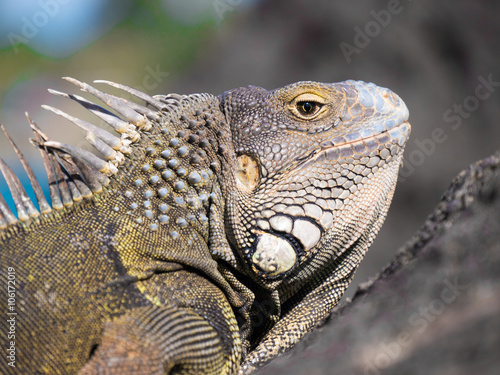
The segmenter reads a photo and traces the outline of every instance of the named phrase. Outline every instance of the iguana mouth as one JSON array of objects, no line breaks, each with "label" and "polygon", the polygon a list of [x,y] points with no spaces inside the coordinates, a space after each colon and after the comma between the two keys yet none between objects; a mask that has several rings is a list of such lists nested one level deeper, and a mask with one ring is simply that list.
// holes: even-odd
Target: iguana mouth
[{"label": "iguana mouth", "polygon": [[[312,151],[306,156],[296,159],[296,163],[286,168],[296,170],[296,168],[304,169],[308,167],[313,163],[320,162],[326,160],[337,160],[341,158],[348,158],[356,154],[365,155],[366,151],[376,151],[381,144],[389,145],[391,143],[395,143],[398,147],[403,148],[410,134],[411,128],[408,121],[405,121],[400,124],[376,134],[352,140],[347,139],[342,136],[323,142],[320,149],[316,149]],[[390,148],[388,146],[379,150]]]}]

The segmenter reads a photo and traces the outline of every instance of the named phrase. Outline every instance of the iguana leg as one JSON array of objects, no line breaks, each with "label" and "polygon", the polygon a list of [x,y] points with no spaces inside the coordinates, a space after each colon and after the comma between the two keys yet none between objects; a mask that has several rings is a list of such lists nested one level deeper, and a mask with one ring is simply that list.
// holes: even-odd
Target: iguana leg
[{"label": "iguana leg", "polygon": [[78,375],[105,374],[113,375],[140,374],[168,374],[172,373],[193,374],[223,374],[224,360],[224,355],[220,339],[215,329],[203,318],[191,309],[173,306],[161,307],[152,305],[136,309],[105,325],[101,343],[93,354],[90,360],[80,371]]}]

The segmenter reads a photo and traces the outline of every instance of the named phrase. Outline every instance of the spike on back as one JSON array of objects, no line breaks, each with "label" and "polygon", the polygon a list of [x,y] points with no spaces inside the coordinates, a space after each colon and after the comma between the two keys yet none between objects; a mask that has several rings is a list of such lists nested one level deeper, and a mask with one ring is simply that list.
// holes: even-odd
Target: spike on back
[{"label": "spike on back", "polygon": [[[40,210],[43,214],[48,213],[51,211],[50,205],[45,198],[41,187],[31,167],[27,161],[24,156],[16,145],[6,131],[3,125],[1,127],[4,133],[17,155],[22,164],[25,171],[28,177],[35,194]],[[31,120],[26,113],[27,118],[31,123]]]},{"label": "spike on back", "polygon": [[30,165],[2,126],[2,129],[22,164],[33,188],[40,212],[36,208],[24,189],[19,179],[7,164],[0,158],[0,170],[7,182],[19,219],[11,212],[4,198],[0,194],[0,229],[6,228],[18,221],[28,223],[34,219],[50,215],[53,210],[57,211],[69,208],[102,192],[110,182],[109,177],[114,176],[127,157],[133,157],[133,144],[140,142],[142,132],[148,132],[162,119],[161,111],[176,112],[179,101],[185,98],[180,96],[169,96],[167,100],[155,98],[132,88],[109,81],[96,81],[122,90],[145,102],[145,106],[129,100],[105,93],[87,84],[66,76],[64,79],[78,86],[81,90],[89,93],[109,106],[116,114],[82,97],[49,89],[50,93],[73,100],[110,125],[118,134],[113,134],[90,123],[72,116],[58,109],[43,105],[42,107],[68,120],[85,131],[87,140],[97,151],[100,157],[82,148],[51,140],[26,114],[35,138],[29,140],[40,152],[49,183],[49,191],[52,208],[46,199]]}]

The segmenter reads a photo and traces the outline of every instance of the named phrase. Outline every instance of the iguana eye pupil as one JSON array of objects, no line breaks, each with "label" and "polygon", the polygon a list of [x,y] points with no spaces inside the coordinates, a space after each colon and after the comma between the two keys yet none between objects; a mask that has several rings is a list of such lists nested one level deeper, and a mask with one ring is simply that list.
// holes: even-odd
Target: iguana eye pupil
[{"label": "iguana eye pupil", "polygon": [[302,102],[298,102],[297,105],[299,112],[300,112],[305,115],[310,115],[316,112],[317,108],[318,108],[318,104],[313,102],[308,101],[304,101]]}]

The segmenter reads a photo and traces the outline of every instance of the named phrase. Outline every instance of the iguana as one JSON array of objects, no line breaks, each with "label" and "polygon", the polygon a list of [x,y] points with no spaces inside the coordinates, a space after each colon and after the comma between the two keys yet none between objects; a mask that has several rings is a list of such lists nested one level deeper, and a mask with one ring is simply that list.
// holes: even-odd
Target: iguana
[{"label": "iguana", "polygon": [[206,94],[152,96],[112,81],[95,81],[124,91],[123,97],[112,95],[71,78],[65,78],[107,105],[115,114],[80,96],[48,90],[80,104],[114,129],[110,132],[51,107],[44,107],[80,126],[97,154],[49,139],[28,116],[34,135],[32,142],[40,151],[49,180],[50,206],[25,158],[8,136],[30,179],[40,211],[28,197],[18,178],[2,159],[0,166],[14,200],[18,218],[10,211],[3,197],[0,201],[0,253],[1,267],[2,289],[2,350],[14,346],[14,361],[6,360],[5,350],[0,363],[1,373],[96,374],[248,374],[289,348],[329,314],[349,284],[356,269],[383,222],[394,191],[403,150],[410,133],[407,107],[395,93],[372,84],[354,80],[337,83],[298,82],[272,91],[253,86],[234,89],[217,96]]}]

